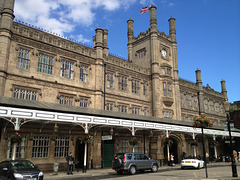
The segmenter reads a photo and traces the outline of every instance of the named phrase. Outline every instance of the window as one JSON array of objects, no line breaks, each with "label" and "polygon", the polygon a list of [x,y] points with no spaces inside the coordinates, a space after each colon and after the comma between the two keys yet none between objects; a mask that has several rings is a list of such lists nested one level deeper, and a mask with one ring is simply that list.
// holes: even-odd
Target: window
[{"label": "window", "polygon": [[113,86],[113,74],[111,73],[107,73],[107,88],[111,88],[112,90]]},{"label": "window", "polygon": [[123,91],[127,91],[127,78],[125,77],[119,76],[118,79],[118,86],[119,84],[118,89]]},{"label": "window", "polygon": [[119,153],[124,153],[128,152],[128,146],[129,148],[128,140],[122,139],[120,139],[119,142]]},{"label": "window", "polygon": [[88,80],[88,66],[81,65],[80,68],[80,81],[85,82],[89,81]]},{"label": "window", "polygon": [[88,99],[82,98],[80,98],[80,107],[88,107]]},{"label": "window", "polygon": [[33,90],[29,89],[19,88],[15,87],[14,90],[13,97],[16,98],[21,99],[32,100],[36,101],[37,99],[38,92],[37,90]]},{"label": "window", "polygon": [[70,79],[73,79],[74,71],[74,63],[68,61],[62,60],[61,63],[62,63],[61,65],[61,69],[60,76],[63,77]]},{"label": "window", "polygon": [[146,95],[147,86],[145,82],[143,85],[143,95]]},{"label": "window", "polygon": [[59,100],[59,104],[63,104],[73,106],[73,96],[65,95],[60,95]]},{"label": "window", "polygon": [[140,85],[139,87],[140,82],[136,80],[132,80],[132,93],[134,93],[138,94],[139,93]]},{"label": "window", "polygon": [[140,114],[140,108],[136,107],[132,107],[132,114]]},{"label": "window", "polygon": [[144,114],[146,117],[147,113],[147,109],[144,109]]},{"label": "window", "polygon": [[29,60],[30,55],[30,51],[29,50],[21,49],[20,47],[18,55],[18,68],[27,69],[29,69],[29,64],[30,58]]},{"label": "window", "polygon": [[69,152],[69,137],[56,137],[55,142],[55,155],[53,156],[58,157],[64,157],[68,156]]},{"label": "window", "polygon": [[164,118],[168,118],[172,119],[172,113],[173,115],[172,111],[163,111],[164,117]]},{"label": "window", "polygon": [[172,84],[170,83],[163,82],[163,96],[173,97],[172,96]]},{"label": "window", "polygon": [[166,75],[171,76],[171,68],[169,67],[162,67],[162,75]]},{"label": "window", "polygon": [[32,153],[32,157],[35,158],[47,158],[49,153],[49,137],[45,136],[34,136],[33,144]]},{"label": "window", "polygon": [[146,56],[146,50],[144,49],[137,51],[137,54],[138,58],[142,58],[142,57]]},{"label": "window", "polygon": [[210,111],[214,111],[214,108],[213,101],[210,101],[209,104],[209,109]]},{"label": "window", "polygon": [[119,105],[118,108],[119,112],[122,112],[127,113],[127,106],[123,105]]},{"label": "window", "polygon": [[163,83],[163,96],[167,96],[166,87],[166,83],[164,81]]},{"label": "window", "polygon": [[[17,144],[16,152],[16,156],[17,160],[19,158],[25,158],[26,154],[27,140],[27,138],[26,137],[22,137],[22,141],[21,142]],[[7,156],[8,158],[12,158],[13,146],[11,146],[11,140],[9,139],[8,143],[8,147]]]},{"label": "window", "polygon": [[110,103],[107,103],[106,108],[106,110],[111,111],[113,111],[113,107],[114,105]]},{"label": "window", "polygon": [[38,58],[38,67],[37,71],[40,72],[42,72],[48,74],[52,74],[53,64],[53,57],[41,54],[40,54]]}]

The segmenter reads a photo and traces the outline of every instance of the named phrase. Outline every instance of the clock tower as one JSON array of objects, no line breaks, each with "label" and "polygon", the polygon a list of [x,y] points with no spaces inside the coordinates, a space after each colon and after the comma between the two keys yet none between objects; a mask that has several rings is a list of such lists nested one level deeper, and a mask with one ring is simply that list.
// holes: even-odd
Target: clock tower
[{"label": "clock tower", "polygon": [[145,33],[141,32],[137,37],[134,36],[133,25],[133,20],[131,19],[128,20],[128,57],[129,62],[145,67],[150,69],[150,86],[147,86],[150,88],[151,96],[150,100],[151,102],[152,116],[172,119],[179,120],[181,116],[181,112],[179,82],[178,69],[177,50],[176,33],[175,24],[175,20],[172,16],[169,20],[169,35],[167,35],[163,32],[160,32],[157,28],[157,16],[156,12],[157,8],[155,6],[151,6],[150,11],[150,27]]}]

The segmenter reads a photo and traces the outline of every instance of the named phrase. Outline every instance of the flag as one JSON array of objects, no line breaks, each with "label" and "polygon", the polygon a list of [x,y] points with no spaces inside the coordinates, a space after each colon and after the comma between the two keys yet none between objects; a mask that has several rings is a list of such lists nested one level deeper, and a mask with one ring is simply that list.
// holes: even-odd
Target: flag
[{"label": "flag", "polygon": [[150,7],[151,6],[149,6],[141,8],[140,13],[141,14],[145,13],[145,12],[149,11]]}]

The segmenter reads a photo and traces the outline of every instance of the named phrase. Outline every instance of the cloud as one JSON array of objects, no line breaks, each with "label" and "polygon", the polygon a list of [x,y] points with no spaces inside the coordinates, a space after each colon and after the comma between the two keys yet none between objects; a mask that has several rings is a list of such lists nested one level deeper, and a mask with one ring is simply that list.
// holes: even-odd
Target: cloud
[{"label": "cloud", "polygon": [[[16,19],[21,20],[25,22],[51,31],[64,36],[64,34],[69,33],[76,31],[76,28],[83,27],[89,28],[93,24],[97,17],[97,10],[106,11],[113,11],[121,9],[128,9],[132,5],[138,1],[136,0],[15,0],[15,15]],[[85,39],[80,34],[74,38],[84,42],[88,42],[90,40]]]}]

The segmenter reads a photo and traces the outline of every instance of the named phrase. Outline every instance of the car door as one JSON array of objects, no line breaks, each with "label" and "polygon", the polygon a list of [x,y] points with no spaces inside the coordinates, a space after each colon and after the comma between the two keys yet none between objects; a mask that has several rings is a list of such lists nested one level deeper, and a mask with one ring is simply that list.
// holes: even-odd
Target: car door
[{"label": "car door", "polygon": [[0,179],[7,180],[8,175],[9,163],[8,161],[3,161],[5,162],[1,162],[0,165]]},{"label": "car door", "polygon": [[148,159],[150,158],[144,154],[140,154],[141,164],[141,169],[150,169],[151,167],[152,162]]}]

